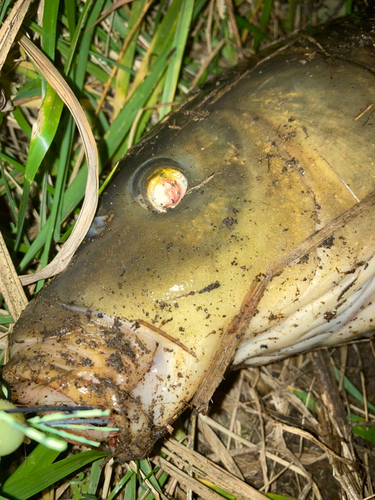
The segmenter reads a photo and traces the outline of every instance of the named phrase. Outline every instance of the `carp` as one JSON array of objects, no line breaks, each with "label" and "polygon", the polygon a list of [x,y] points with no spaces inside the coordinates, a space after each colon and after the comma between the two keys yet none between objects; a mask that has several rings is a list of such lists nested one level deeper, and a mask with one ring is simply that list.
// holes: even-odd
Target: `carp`
[{"label": "carp", "polygon": [[[375,189],[375,141],[374,137],[375,69],[374,30],[369,20],[356,25],[347,19],[307,34],[302,33],[226,73],[194,94],[126,155],[101,200],[99,211],[90,232],[67,269],[43,288],[26,308],[13,331],[10,343],[10,361],[2,371],[16,402],[28,405],[95,405],[112,409],[112,422],[120,431],[106,438],[121,448],[127,460],[146,456],[155,441],[167,432],[167,427],[191,402],[201,385],[211,378],[214,358],[226,352],[225,338],[236,339],[230,368],[264,364],[311,349],[343,343],[371,332],[375,315],[375,211],[372,193]],[[249,307],[252,290],[258,290],[258,298]]]}]

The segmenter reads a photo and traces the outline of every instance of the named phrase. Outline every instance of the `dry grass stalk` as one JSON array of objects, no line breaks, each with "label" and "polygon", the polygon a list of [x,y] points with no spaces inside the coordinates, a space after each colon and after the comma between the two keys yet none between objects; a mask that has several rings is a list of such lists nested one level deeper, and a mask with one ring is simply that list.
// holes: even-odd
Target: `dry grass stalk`
[{"label": "dry grass stalk", "polygon": [[88,170],[85,199],[76,223],[71,235],[57,256],[45,267],[40,271],[31,276],[22,276],[21,281],[23,285],[29,284],[42,279],[45,279],[61,272],[69,263],[75,252],[87,233],[89,229],[97,207],[98,199],[98,155],[96,142],[87,118],[78,100],[63,78],[46,56],[26,37],[22,36],[19,43],[28,55],[70,110],[80,132],[86,155]]}]

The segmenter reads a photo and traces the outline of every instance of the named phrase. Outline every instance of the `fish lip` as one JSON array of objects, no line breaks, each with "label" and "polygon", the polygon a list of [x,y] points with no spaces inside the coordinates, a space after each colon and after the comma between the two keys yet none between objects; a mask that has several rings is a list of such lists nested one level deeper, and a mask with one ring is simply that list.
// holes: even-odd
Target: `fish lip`
[{"label": "fish lip", "polygon": [[[27,404],[32,403],[42,404],[41,399],[52,397],[54,402],[60,402],[69,406],[86,405],[112,408],[114,417],[111,427],[118,427],[123,437],[121,441],[126,441],[128,420],[123,409],[126,404],[137,406],[131,393],[141,377],[151,368],[157,344],[154,338],[154,334],[143,327],[136,332],[119,320],[97,311],[91,312],[84,308],[58,303],[59,311],[68,309],[77,313],[77,317],[61,331],[40,332],[28,339],[22,330],[21,336],[13,342],[11,349],[11,359],[4,369],[4,377],[10,385],[19,403]],[[61,313],[60,318],[66,317],[66,313]]]},{"label": "fish lip", "polygon": [[[167,432],[162,420],[163,411],[158,409],[157,390],[173,390],[174,381],[164,380],[159,374],[159,362],[177,351],[189,362],[196,364],[195,353],[157,328],[142,322],[127,322],[102,312],[71,304],[53,302],[53,320],[49,321],[45,331],[40,331],[39,322],[24,316],[18,328],[12,347],[11,360],[5,368],[4,378],[8,381],[19,403],[39,405],[51,398],[55,404],[99,406],[112,409],[110,427],[120,428],[115,436],[107,433],[103,440],[111,442],[116,437],[117,446],[128,458],[141,457],[149,451],[157,438]],[[38,306],[39,310],[29,309],[33,316],[39,317],[38,311],[48,311],[49,301],[44,299]],[[144,400],[143,390],[147,390],[149,399]],[[56,323],[63,325],[56,330]],[[150,385],[150,376],[154,383]],[[163,387],[168,384],[168,389]]]},{"label": "fish lip", "polygon": [[197,356],[193,348],[189,348],[161,329],[143,320],[127,321],[130,325],[129,327],[126,322],[117,317],[110,316],[103,312],[87,308],[59,303],[63,307],[70,310],[90,315],[90,321],[92,314],[96,318],[92,321],[103,326],[122,326],[130,331],[137,333],[152,335],[157,334],[173,344],[174,344],[190,354],[196,359]]},{"label": "fish lip", "polygon": [[[97,406],[111,409],[113,418],[110,426],[120,429],[116,436],[103,437],[109,448],[116,442],[116,448],[122,450],[127,459],[141,458],[147,454],[156,440],[168,432],[166,425],[171,422],[188,406],[201,376],[197,367],[200,360],[194,351],[158,328],[143,321],[130,321],[111,316],[103,312],[71,304],[53,301],[48,297],[44,297],[28,308],[21,317],[15,330],[12,344],[11,361],[5,366],[4,377],[14,391],[17,402],[29,405],[30,400],[39,405],[45,404],[51,396],[54,405],[62,402],[70,406],[77,405]],[[185,372],[182,379],[180,372]]]}]

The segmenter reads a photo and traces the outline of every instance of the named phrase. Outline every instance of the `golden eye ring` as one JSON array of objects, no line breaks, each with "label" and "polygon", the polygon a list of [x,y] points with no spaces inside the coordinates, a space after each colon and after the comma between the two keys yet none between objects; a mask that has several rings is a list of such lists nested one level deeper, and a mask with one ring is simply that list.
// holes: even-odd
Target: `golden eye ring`
[{"label": "golden eye ring", "polygon": [[175,161],[169,158],[156,158],[146,162],[138,168],[132,178],[131,185],[131,189],[134,197],[139,204],[153,212],[164,213],[174,209],[183,199],[187,191],[188,181],[182,170],[181,166]]}]

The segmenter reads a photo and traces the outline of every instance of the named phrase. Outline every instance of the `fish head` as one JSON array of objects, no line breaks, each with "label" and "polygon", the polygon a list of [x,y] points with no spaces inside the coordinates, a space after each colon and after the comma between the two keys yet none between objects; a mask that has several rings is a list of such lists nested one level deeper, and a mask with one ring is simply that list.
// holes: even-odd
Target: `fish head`
[{"label": "fish head", "polygon": [[[124,459],[140,458],[147,454],[156,439],[168,432],[168,425],[186,408],[203,380],[211,377],[210,363],[234,322],[253,283],[321,227],[354,204],[353,191],[360,200],[375,188],[368,145],[370,131],[352,120],[354,112],[368,101],[369,82],[374,76],[337,58],[332,78],[327,78],[327,55],[316,54],[314,44],[308,49],[304,46],[244,70],[235,70],[230,77],[193,96],[124,157],[103,196],[95,223],[67,270],[50,282],[28,306],[16,326],[11,341],[11,359],[3,375],[12,388],[15,399],[24,404],[58,404],[109,407],[112,411],[111,425],[120,429],[101,438],[121,448]],[[271,284],[247,328],[245,354],[236,358],[239,365],[272,343],[276,352],[297,342],[305,333],[295,333],[297,322],[282,327],[277,321],[288,309],[303,311],[308,296],[318,300],[338,277],[336,257],[341,250],[340,270],[348,273],[363,257],[365,265],[374,252],[374,243],[364,222],[354,232],[351,226],[343,237],[348,244],[343,250],[338,234],[329,254],[326,248],[312,253]],[[350,88],[346,113],[340,114],[342,92]],[[366,184],[356,177],[357,164],[366,178]],[[355,135],[356,150],[345,140]],[[323,344],[318,342],[302,345],[300,350]],[[324,311],[318,314],[321,324],[327,324]],[[262,333],[260,347],[251,343]],[[332,132],[333,127],[341,132],[337,138]]]}]

